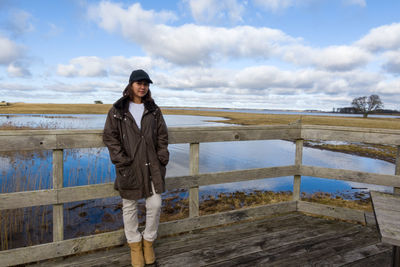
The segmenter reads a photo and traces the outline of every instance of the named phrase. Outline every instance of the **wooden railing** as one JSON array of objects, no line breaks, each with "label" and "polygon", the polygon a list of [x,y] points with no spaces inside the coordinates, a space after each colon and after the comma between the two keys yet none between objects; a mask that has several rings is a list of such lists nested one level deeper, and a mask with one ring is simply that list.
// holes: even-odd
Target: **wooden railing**
[{"label": "wooden railing", "polygon": [[[344,127],[310,126],[297,124],[293,125],[241,127],[207,127],[169,128],[169,144],[190,143],[190,175],[166,178],[167,190],[182,188],[189,190],[189,218],[162,223],[159,230],[161,236],[176,233],[280,213],[299,211],[374,224],[374,219],[371,213],[301,201],[300,194],[301,176],[307,176],[356,182],[394,187],[396,193],[400,187],[400,131]],[[124,232],[120,230],[72,239],[64,240],[63,211],[63,203],[118,196],[118,194],[113,188],[113,183],[98,184],[63,188],[63,149],[103,147],[102,130],[37,130],[31,131],[19,130],[17,131],[0,131],[0,151],[44,150],[53,150],[53,188],[51,189],[0,194],[0,210],[13,209],[44,205],[53,205],[53,242],[34,246],[0,251],[0,266],[7,266],[43,260],[118,245],[125,243]],[[199,173],[199,144],[205,142],[242,141],[253,140],[272,140],[275,139],[296,140],[295,160],[294,165],[210,173]],[[302,165],[303,140],[322,140],[331,140],[393,145],[397,146],[397,153],[395,174],[391,175]],[[199,216],[199,186],[280,177],[293,176],[293,201],[278,203],[203,216]]]}]

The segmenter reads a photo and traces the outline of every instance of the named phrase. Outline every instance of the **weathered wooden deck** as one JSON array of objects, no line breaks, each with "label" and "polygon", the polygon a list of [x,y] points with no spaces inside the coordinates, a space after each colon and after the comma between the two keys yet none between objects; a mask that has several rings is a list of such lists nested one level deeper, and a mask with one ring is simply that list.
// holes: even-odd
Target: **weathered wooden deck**
[{"label": "weathered wooden deck", "polygon": [[[329,220],[305,215],[299,212],[292,213],[250,222],[238,223],[223,227],[217,227],[195,231],[190,233],[171,237],[159,238],[156,245],[157,262],[159,266],[298,266],[391,266],[392,246],[380,243],[376,228],[334,220]],[[130,259],[128,246],[122,246],[112,249],[99,251],[88,254],[69,257],[65,259],[52,260],[34,266],[130,266]]]}]

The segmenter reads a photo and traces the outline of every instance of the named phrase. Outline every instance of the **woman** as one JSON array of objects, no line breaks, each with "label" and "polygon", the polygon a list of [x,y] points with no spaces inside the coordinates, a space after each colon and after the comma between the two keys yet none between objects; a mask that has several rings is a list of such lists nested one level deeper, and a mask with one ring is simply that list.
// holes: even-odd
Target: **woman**
[{"label": "woman", "polygon": [[[108,148],[111,160],[116,167],[116,179],[113,187],[119,191],[122,201],[124,229],[127,240],[131,250],[131,256],[132,266],[144,266],[144,264],[153,264],[155,260],[153,243],[157,236],[161,207],[161,195],[165,190],[165,180],[166,166],[169,160],[168,141],[168,131],[162,113],[152,98],[149,86],[152,81],[144,70],[134,70],[130,76],[129,83],[123,92],[123,96],[118,101],[114,103],[108,114],[104,128],[103,141]],[[146,223],[144,233],[139,233],[138,228],[137,201],[144,197],[146,201]]]}]

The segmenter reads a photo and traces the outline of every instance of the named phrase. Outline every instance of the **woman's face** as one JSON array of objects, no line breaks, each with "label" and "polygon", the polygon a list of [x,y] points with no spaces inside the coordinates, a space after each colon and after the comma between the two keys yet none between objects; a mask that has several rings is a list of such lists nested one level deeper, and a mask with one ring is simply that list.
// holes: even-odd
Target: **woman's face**
[{"label": "woman's face", "polygon": [[141,81],[136,81],[132,83],[132,88],[134,95],[134,102],[137,103],[141,103],[142,101],[141,102],[142,97],[146,95],[148,93],[149,87],[149,83],[145,80],[139,80]]}]

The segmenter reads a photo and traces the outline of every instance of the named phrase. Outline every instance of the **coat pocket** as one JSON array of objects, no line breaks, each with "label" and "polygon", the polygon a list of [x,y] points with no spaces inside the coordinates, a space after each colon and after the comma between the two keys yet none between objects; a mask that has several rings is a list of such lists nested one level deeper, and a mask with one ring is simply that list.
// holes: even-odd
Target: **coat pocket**
[{"label": "coat pocket", "polygon": [[124,166],[120,167],[116,167],[116,176],[118,188],[127,190],[137,188],[138,186],[137,178],[135,174],[134,170],[132,166]]}]

